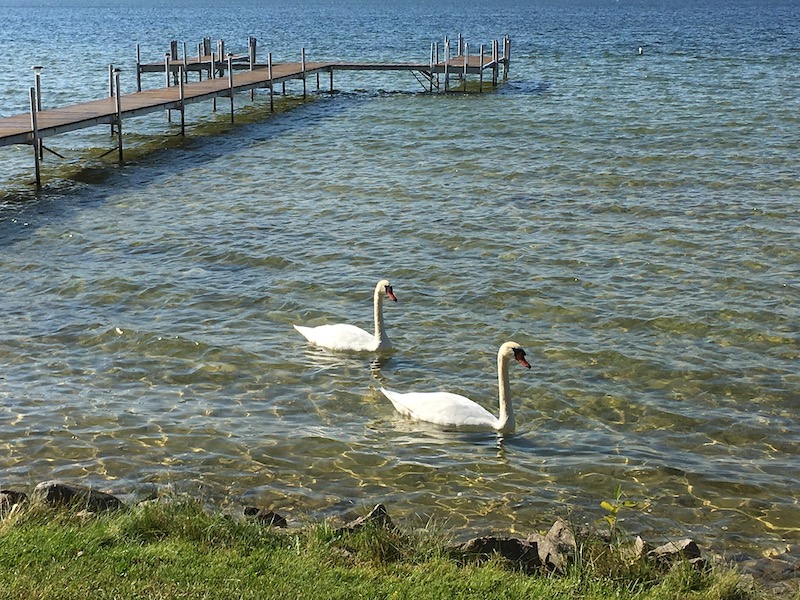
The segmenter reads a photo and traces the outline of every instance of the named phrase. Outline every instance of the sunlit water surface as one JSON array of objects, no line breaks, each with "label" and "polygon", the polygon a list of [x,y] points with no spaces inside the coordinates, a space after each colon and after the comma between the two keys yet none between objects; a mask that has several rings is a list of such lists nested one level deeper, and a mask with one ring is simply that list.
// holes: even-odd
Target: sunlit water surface
[{"label": "sunlit water surface", "polygon": [[[236,10],[218,11],[211,4],[189,12],[160,2],[127,8],[88,6],[76,0],[44,11],[4,1],[8,67],[0,73],[0,116],[25,112],[32,64],[43,64],[44,105],[58,106],[107,94],[108,63],[122,66],[125,91],[135,89],[133,44],[140,43],[146,60],[158,60],[171,38],[195,44],[206,34],[240,49],[251,34],[278,60],[297,60],[302,45],[313,59],[426,60],[430,42],[462,33],[473,47],[509,33],[513,47],[509,81],[493,94],[428,94],[409,74],[340,74],[336,94],[320,93],[270,118],[266,93],[236,97],[241,122],[226,130],[227,107],[194,106],[187,116],[194,128],[184,142],[162,114],[126,122],[126,139],[134,158],[121,167],[93,157],[114,147],[105,126],[47,140],[65,159],[45,157],[47,187],[33,194],[31,148],[1,148],[0,239],[3,321],[0,331],[0,485],[26,489],[50,477],[78,481],[123,494],[155,489],[187,490],[217,503],[256,504],[305,519],[339,515],[384,501],[393,517],[417,526],[433,520],[457,531],[531,532],[570,512],[587,521],[603,517],[600,501],[613,499],[615,488],[650,508],[624,513],[624,528],[653,537],[689,535],[722,553],[757,556],[795,550],[800,536],[800,395],[800,247],[798,126],[800,9],[792,2],[733,2],[699,8],[692,3],[598,2],[511,3],[502,11],[463,4],[394,3],[369,8],[324,1],[307,8],[233,0]],[[451,432],[399,418],[378,388],[448,390],[465,394],[496,411],[495,355],[500,344],[512,338],[523,345],[534,368],[510,371],[518,428],[514,436]],[[336,355],[307,346],[291,325],[347,321],[371,328],[371,290],[382,277],[390,278],[400,302],[384,309],[395,352],[381,359]]]}]

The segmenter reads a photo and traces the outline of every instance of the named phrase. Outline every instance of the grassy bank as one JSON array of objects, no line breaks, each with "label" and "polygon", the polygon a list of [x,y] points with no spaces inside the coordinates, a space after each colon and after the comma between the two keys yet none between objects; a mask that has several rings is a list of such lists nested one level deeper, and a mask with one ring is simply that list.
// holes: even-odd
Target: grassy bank
[{"label": "grassy bank", "polygon": [[721,566],[703,570],[680,561],[666,568],[640,561],[633,564],[588,541],[579,545],[575,558],[563,573],[523,572],[515,565],[497,557],[479,560],[456,555],[442,534],[426,531],[409,533],[371,523],[353,532],[337,530],[327,524],[311,524],[302,528],[279,529],[241,518],[206,512],[193,501],[141,505],[135,508],[92,514],[30,506],[17,510],[0,521],[0,599],[150,599],[383,598],[441,598],[652,599],[746,600],[766,597],[743,584],[738,574]]}]

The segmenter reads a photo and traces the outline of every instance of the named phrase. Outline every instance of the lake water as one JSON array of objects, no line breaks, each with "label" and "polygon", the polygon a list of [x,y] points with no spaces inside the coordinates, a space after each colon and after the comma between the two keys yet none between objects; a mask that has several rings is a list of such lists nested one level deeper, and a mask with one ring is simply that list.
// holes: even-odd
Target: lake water
[{"label": "lake water", "polygon": [[[568,513],[585,522],[602,518],[616,488],[646,508],[623,511],[622,528],[655,539],[691,536],[707,549],[741,559],[780,555],[797,559],[800,536],[800,243],[800,5],[791,0],[719,2],[596,0],[481,2],[288,2],[231,0],[223,11],[212,2],[0,2],[6,67],[0,72],[0,117],[27,111],[33,64],[42,65],[43,105],[60,106],[107,95],[108,64],[121,66],[123,92],[135,90],[135,44],[141,44],[143,61],[159,61],[172,38],[195,46],[206,35],[240,52],[251,34],[259,40],[259,60],[298,61],[302,46],[310,59],[427,61],[431,42],[463,34],[472,49],[508,34],[513,45],[509,80],[492,94],[427,94],[409,73],[341,73],[308,103],[298,103],[299,83],[290,83],[280,113],[270,117],[267,93],[237,96],[238,125],[229,129],[227,110],[194,105],[187,139],[161,113],[125,122],[127,163],[97,157],[114,147],[107,126],[50,138],[44,164],[46,188],[35,193],[30,147],[0,147],[0,277],[3,281],[0,344],[0,486],[25,490],[50,477],[80,482],[122,494],[174,489],[226,506],[259,504],[300,520],[352,514],[384,501],[394,519],[412,528],[433,520],[455,532],[529,533]],[[455,391],[497,410],[496,351],[508,339],[524,345],[533,369],[510,368],[518,431],[512,436],[448,432],[399,417],[378,388]],[[384,359],[336,355],[309,347],[291,325],[347,321],[371,328],[371,290],[385,276],[400,300],[385,307],[387,328],[397,350]],[[162,76],[148,75],[144,87],[162,86]]]}]

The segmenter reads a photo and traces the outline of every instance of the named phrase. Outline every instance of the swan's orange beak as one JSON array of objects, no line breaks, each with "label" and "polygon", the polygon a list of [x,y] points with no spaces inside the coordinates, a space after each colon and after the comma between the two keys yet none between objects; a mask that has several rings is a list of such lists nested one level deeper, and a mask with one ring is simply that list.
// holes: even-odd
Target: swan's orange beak
[{"label": "swan's orange beak", "polygon": [[397,298],[393,292],[393,288],[390,285],[385,287],[385,291],[387,295],[392,301],[397,302]]},{"label": "swan's orange beak", "polygon": [[525,357],[525,351],[520,348],[514,348],[514,357],[520,364],[526,368],[531,368],[531,366],[528,362]]}]

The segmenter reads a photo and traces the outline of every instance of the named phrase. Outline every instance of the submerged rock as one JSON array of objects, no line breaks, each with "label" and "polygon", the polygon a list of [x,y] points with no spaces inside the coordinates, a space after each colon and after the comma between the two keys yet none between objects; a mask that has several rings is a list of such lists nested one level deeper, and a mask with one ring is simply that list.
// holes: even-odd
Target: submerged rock
[{"label": "submerged rock", "polygon": [[35,487],[31,497],[31,502],[44,504],[55,507],[61,507],[65,506],[85,509],[91,511],[100,511],[118,509],[124,506],[123,502],[114,495],[87,487],[56,481],[47,481],[39,484]]},{"label": "submerged rock", "polygon": [[355,519],[337,530],[337,533],[348,532],[353,532],[369,524],[373,524],[386,529],[396,529],[388,514],[387,510],[383,504],[377,504],[366,516]]},{"label": "submerged rock", "polygon": [[283,528],[287,527],[287,522],[286,518],[270,510],[264,509],[260,509],[254,506],[247,506],[244,510],[244,515],[249,518],[263,524],[276,527]]},{"label": "submerged rock", "polygon": [[15,506],[27,502],[28,498],[25,493],[7,489],[5,490],[0,490],[0,517],[13,510]]}]

